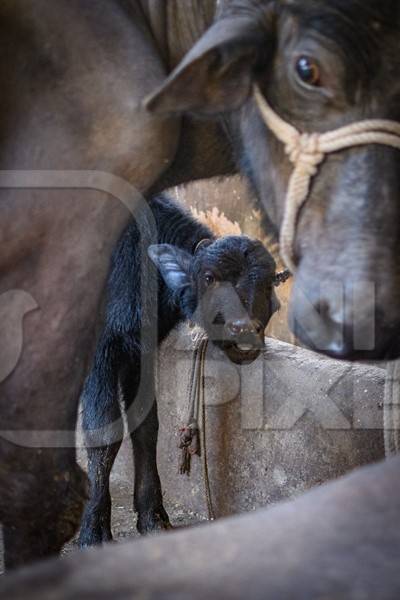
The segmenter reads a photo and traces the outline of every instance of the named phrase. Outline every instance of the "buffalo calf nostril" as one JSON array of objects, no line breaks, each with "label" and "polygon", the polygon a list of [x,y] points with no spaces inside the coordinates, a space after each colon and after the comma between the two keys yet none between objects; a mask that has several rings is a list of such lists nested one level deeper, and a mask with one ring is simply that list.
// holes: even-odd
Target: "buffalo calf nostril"
[{"label": "buffalo calf nostril", "polygon": [[238,335],[241,333],[242,329],[241,325],[240,325],[236,323],[228,323],[226,327],[227,327],[228,332],[233,335]]},{"label": "buffalo calf nostril", "polygon": [[263,331],[264,328],[263,327],[262,323],[258,321],[254,321],[253,324],[254,332],[258,335],[260,335]]},{"label": "buffalo calf nostril", "polygon": [[246,333],[248,329],[248,324],[240,320],[237,321],[233,321],[228,323],[227,325],[227,329],[230,334],[236,336],[242,335]]}]

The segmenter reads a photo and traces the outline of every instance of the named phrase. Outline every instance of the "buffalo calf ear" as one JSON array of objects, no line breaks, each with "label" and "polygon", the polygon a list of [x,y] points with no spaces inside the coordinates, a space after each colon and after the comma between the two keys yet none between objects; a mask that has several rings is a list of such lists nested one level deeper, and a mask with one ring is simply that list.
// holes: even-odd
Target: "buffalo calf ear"
[{"label": "buffalo calf ear", "polygon": [[170,76],[163,85],[144,101],[145,106],[150,112],[165,113],[178,113],[190,112],[202,115],[211,115],[239,108],[249,96],[252,90],[253,71],[259,54],[259,49],[265,46],[267,32],[262,29],[255,18],[232,17],[219,20],[209,29]]},{"label": "buffalo calf ear", "polygon": [[148,249],[148,255],[159,271],[168,288],[173,292],[177,292],[190,284],[190,271],[191,255],[180,249],[168,244],[151,245]]}]

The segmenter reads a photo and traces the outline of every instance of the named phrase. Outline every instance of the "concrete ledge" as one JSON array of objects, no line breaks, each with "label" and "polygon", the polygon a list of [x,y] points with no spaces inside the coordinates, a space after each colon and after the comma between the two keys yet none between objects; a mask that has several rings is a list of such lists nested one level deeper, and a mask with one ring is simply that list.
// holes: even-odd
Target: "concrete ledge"
[{"label": "concrete ledge", "polygon": [[[381,459],[384,455],[383,424],[383,409],[385,370],[378,367],[342,363],[272,339],[267,339],[265,355],[250,366],[238,367],[229,362],[223,354],[213,346],[209,347],[206,366],[207,444],[213,499],[218,516],[247,511],[294,496],[313,486],[337,477],[358,466]],[[172,334],[164,344],[160,354],[158,397],[160,427],[159,450],[159,466],[167,507],[172,504],[206,515],[201,460],[194,456],[191,478],[179,475],[178,430],[187,420],[187,387],[192,358],[191,330],[184,326]]]}]

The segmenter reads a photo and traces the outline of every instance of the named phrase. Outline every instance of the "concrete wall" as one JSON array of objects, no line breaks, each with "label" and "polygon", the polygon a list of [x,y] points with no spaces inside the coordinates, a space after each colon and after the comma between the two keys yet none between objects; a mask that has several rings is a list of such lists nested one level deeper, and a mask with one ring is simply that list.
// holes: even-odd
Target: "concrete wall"
[{"label": "concrete wall", "polygon": [[[218,516],[247,511],[294,496],[313,486],[337,477],[360,465],[384,458],[384,445],[382,427],[385,371],[379,367],[355,365],[334,361],[293,345],[268,338],[265,355],[251,366],[239,368],[229,362],[221,352],[210,345],[206,368],[206,401],[208,456],[214,505]],[[178,430],[187,420],[187,388],[192,358],[191,329],[184,327],[172,334],[161,349],[158,388],[160,429],[158,459],[166,506],[176,523],[178,514],[186,524],[191,512],[204,517],[206,512],[201,461],[195,456],[191,478],[178,475],[179,452],[178,447]],[[262,227],[260,212],[250,198],[243,182],[238,177],[226,180],[203,182],[173,190],[175,197],[198,212],[208,213],[220,233],[245,233],[261,239],[269,246],[270,241]],[[114,528],[125,535],[133,532],[133,520],[130,512],[129,530],[123,518],[130,506],[133,475],[131,447],[128,441],[123,444],[112,475],[114,503]],[[279,291],[283,307],[268,329],[268,335],[290,343],[294,339],[287,327],[287,304],[290,288],[289,284]]]},{"label": "concrete wall", "polygon": [[[382,426],[385,371],[379,368],[348,364],[321,357],[309,351],[268,339],[265,355],[250,366],[238,367],[229,362],[217,348],[209,347],[206,368],[206,428],[210,474],[214,502],[219,516],[250,510],[294,496],[311,487],[339,476],[357,466],[381,459],[384,455]],[[205,514],[204,484],[200,458],[194,457],[192,477],[178,475],[178,430],[187,417],[187,387],[192,357],[190,333],[184,328],[167,339],[161,354],[159,381],[159,407],[160,423],[159,466],[167,503],[180,504],[200,514]]]},{"label": "concrete wall", "polygon": [[[218,516],[247,511],[294,496],[313,486],[337,477],[360,465],[384,458],[384,444],[382,426],[385,371],[379,367],[355,365],[334,361],[293,345],[268,338],[265,355],[251,366],[239,368],[229,362],[221,352],[210,345],[206,368],[206,408],[208,455],[213,499]],[[206,516],[203,477],[200,460],[195,456],[191,478],[178,475],[179,452],[178,447],[178,430],[187,420],[187,388],[192,358],[191,329],[184,327],[172,334],[161,349],[158,387],[160,431],[158,457],[166,507],[174,518],[181,512],[187,524],[187,511]],[[276,253],[262,226],[261,212],[249,195],[243,182],[237,177],[226,180],[202,182],[172,191],[173,195],[189,207],[193,208],[222,234],[242,232],[260,239]],[[120,453],[112,476],[113,486],[115,523],[123,522],[123,514],[130,504],[133,474],[130,444],[125,442]],[[287,326],[287,309],[290,284],[279,290],[282,308],[268,329],[268,335],[287,342],[295,341]]]},{"label": "concrete wall", "polygon": [[[322,357],[306,350],[268,338],[265,354],[251,366],[238,367],[229,362],[217,348],[209,346],[206,368],[206,432],[212,493],[217,516],[252,510],[296,495],[311,487],[335,478],[360,465],[383,458],[384,452],[382,425],[385,370],[377,367],[347,364]],[[192,331],[185,327],[172,333],[161,350],[158,379],[158,400],[160,427],[158,461],[165,497],[165,505],[176,521],[181,513],[186,523],[191,512],[202,517],[207,515],[201,459],[194,457],[191,477],[179,475],[178,429],[186,423],[188,407],[187,388],[192,358]],[[114,505],[126,506],[133,479],[131,449],[125,442],[113,473]]]}]

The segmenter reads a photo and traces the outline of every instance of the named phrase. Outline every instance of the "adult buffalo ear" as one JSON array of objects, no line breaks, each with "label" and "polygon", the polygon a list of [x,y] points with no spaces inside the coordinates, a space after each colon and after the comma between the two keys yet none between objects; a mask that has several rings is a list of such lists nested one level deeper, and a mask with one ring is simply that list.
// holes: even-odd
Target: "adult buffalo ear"
[{"label": "adult buffalo ear", "polygon": [[271,42],[267,24],[271,20],[271,29],[273,19],[267,19],[263,12],[263,20],[255,10],[255,14],[222,17],[203,36],[161,87],[145,100],[145,105],[149,111],[160,113],[177,113],[190,112],[202,115],[211,115],[239,108],[251,93],[254,70],[260,58],[260,54],[264,53]]}]

